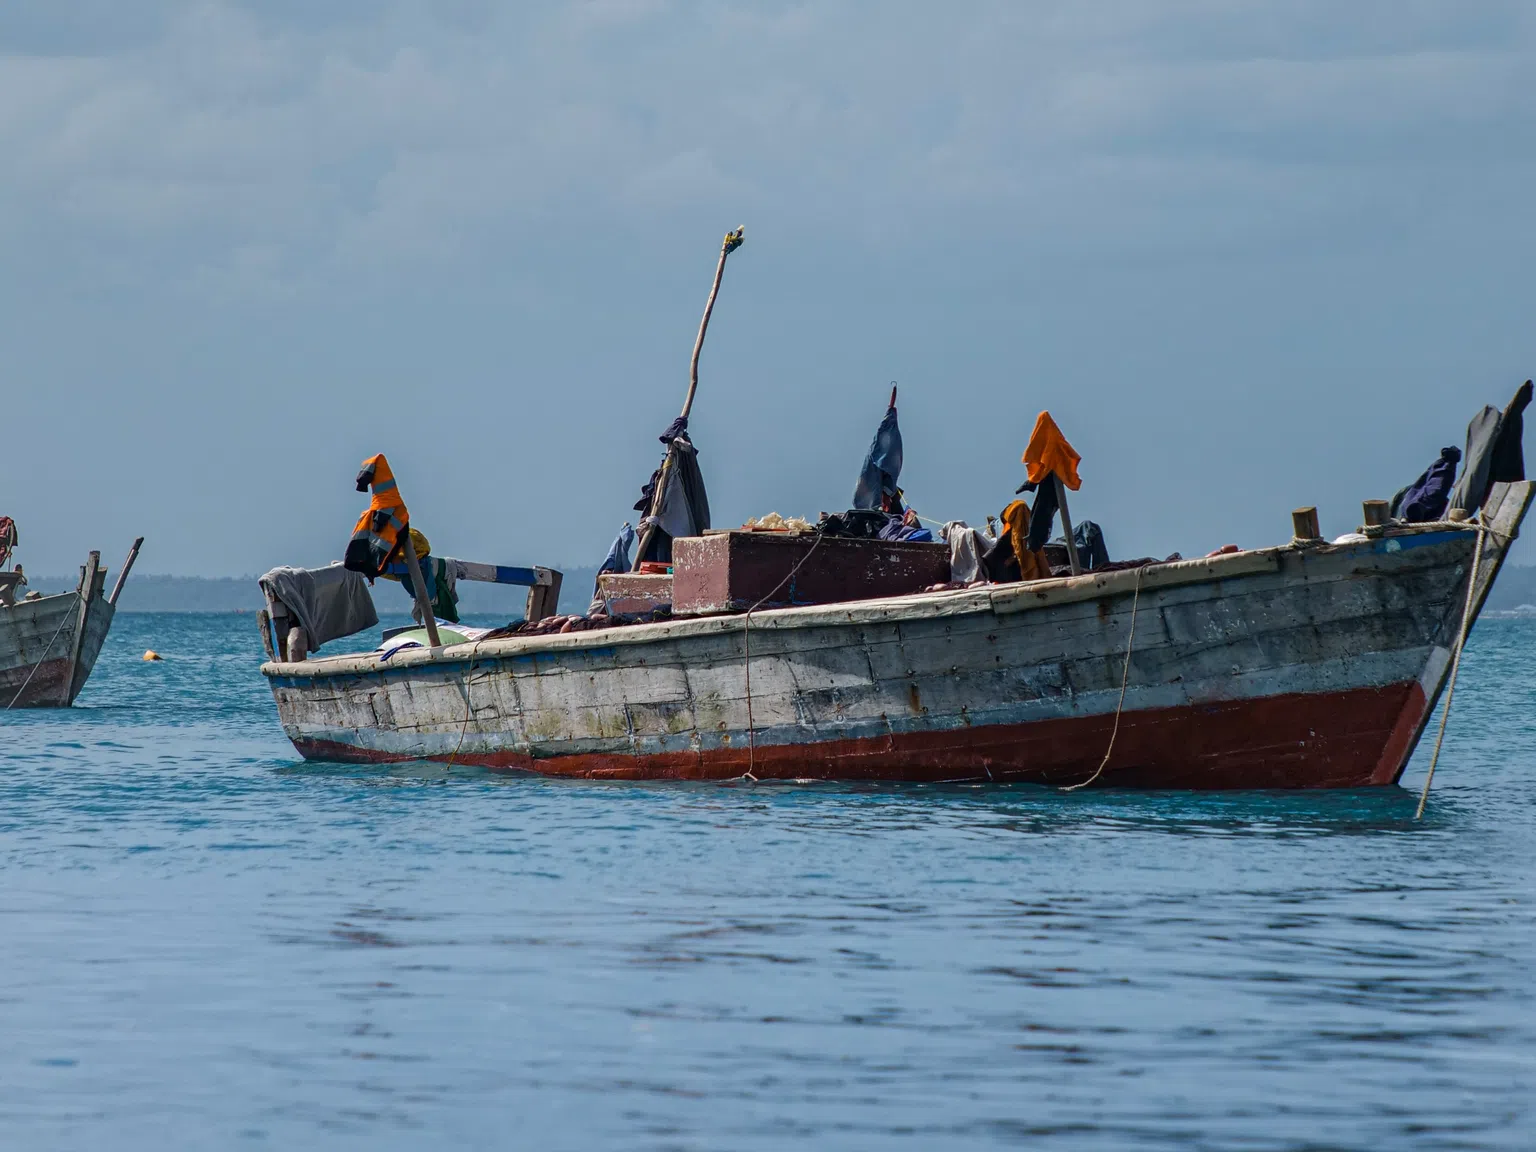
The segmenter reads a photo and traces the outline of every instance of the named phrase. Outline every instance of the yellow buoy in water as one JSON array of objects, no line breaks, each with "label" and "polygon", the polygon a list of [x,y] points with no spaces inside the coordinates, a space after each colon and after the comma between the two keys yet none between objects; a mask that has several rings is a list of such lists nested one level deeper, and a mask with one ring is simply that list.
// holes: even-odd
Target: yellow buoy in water
[{"label": "yellow buoy in water", "polygon": [[153,650],[146,650],[142,658],[145,661],[160,661],[163,659],[158,653]]}]

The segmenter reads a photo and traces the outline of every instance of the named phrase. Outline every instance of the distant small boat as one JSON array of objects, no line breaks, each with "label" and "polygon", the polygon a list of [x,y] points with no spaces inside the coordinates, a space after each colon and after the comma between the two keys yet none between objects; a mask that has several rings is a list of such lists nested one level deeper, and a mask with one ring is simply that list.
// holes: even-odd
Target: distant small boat
[{"label": "distant small boat", "polygon": [[25,584],[17,572],[0,572],[0,710],[25,707],[69,707],[74,701],[90,676],[115,614],[115,605],[142,544],[142,537],[134,542],[111,593],[103,595],[107,570],[100,565],[100,552],[91,551],[87,564],[82,566],[79,585],[71,592],[23,598],[16,595]]},{"label": "distant small boat", "polygon": [[263,665],[286,733],[306,758],[348,761],[434,760],[579,777],[725,779],[742,776],[835,780],[1087,782],[1145,788],[1293,788],[1386,785],[1398,782],[1450,674],[1459,637],[1481,607],[1532,499],[1532,482],[1495,484],[1477,522],[1377,523],[1330,545],[1311,533],[1287,545],[1113,572],[763,611],[749,622],[741,611],[566,634],[511,637],[403,651],[384,661],[378,653]]}]

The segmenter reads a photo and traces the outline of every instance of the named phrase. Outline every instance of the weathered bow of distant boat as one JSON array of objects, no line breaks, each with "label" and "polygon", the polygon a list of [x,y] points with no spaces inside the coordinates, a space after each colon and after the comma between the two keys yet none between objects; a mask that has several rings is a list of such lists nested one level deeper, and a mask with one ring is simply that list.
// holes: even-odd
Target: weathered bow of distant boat
[{"label": "weathered bow of distant boat", "polygon": [[134,543],[110,595],[103,595],[106,570],[99,565],[100,552],[92,552],[87,564],[81,567],[80,583],[74,592],[42,596],[0,607],[0,709],[71,706],[89,678],[115,615],[115,605],[142,544],[142,537]]},{"label": "weathered bow of distant boat", "polygon": [[[1078,782],[1089,778],[1103,759],[1120,711],[1112,756],[1098,783],[1140,787],[1275,788],[1385,785],[1398,780],[1445,682],[1471,581],[1473,616],[1487,595],[1532,496],[1531,482],[1496,485],[1483,514],[1486,530],[1465,522],[1386,527],[1341,544],[1298,544],[1104,574],[763,612],[747,620],[739,614],[401,652],[385,663],[375,654],[264,665],[286,733],[307,758],[349,761],[435,760],[581,777],[725,779],[740,776],[850,780]],[[1478,572],[1470,572],[1478,532],[1486,532]],[[750,697],[744,641],[750,642]]]}]

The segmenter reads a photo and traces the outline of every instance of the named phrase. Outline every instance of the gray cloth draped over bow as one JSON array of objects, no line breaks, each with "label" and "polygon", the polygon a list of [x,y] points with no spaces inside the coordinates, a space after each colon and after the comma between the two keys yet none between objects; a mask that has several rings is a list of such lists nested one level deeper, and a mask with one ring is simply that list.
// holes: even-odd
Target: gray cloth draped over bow
[{"label": "gray cloth draped over bow", "polygon": [[1516,395],[1502,413],[1491,406],[1486,406],[1469,424],[1462,477],[1450,494],[1449,508],[1471,515],[1481,508],[1493,483],[1525,480],[1523,456],[1523,412],[1532,400],[1533,384],[1529,379],[1517,391]]},{"label": "gray cloth draped over bow", "polygon": [[275,568],[261,577],[259,583],[265,593],[288,608],[304,630],[310,651],[318,650],[323,644],[373,627],[379,622],[376,609],[363,576],[336,563],[324,568],[312,570],[286,566]]}]

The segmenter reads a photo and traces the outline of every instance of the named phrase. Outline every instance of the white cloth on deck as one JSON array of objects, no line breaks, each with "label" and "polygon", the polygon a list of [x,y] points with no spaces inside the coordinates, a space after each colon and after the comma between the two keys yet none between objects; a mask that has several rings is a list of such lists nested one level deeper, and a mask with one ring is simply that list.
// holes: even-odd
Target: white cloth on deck
[{"label": "white cloth on deck", "polygon": [[963,521],[955,521],[944,524],[940,535],[950,546],[950,578],[952,582],[969,583],[985,578],[986,574],[982,558],[995,544],[994,538],[977,529],[971,528]]},{"label": "white cloth on deck", "polygon": [[[382,642],[375,651],[381,653],[381,660],[387,660],[398,651],[411,648],[426,648],[428,636],[424,627],[402,629]],[[436,621],[440,639],[445,646],[477,641],[490,633],[494,629],[482,627],[473,627],[440,619]]]}]

